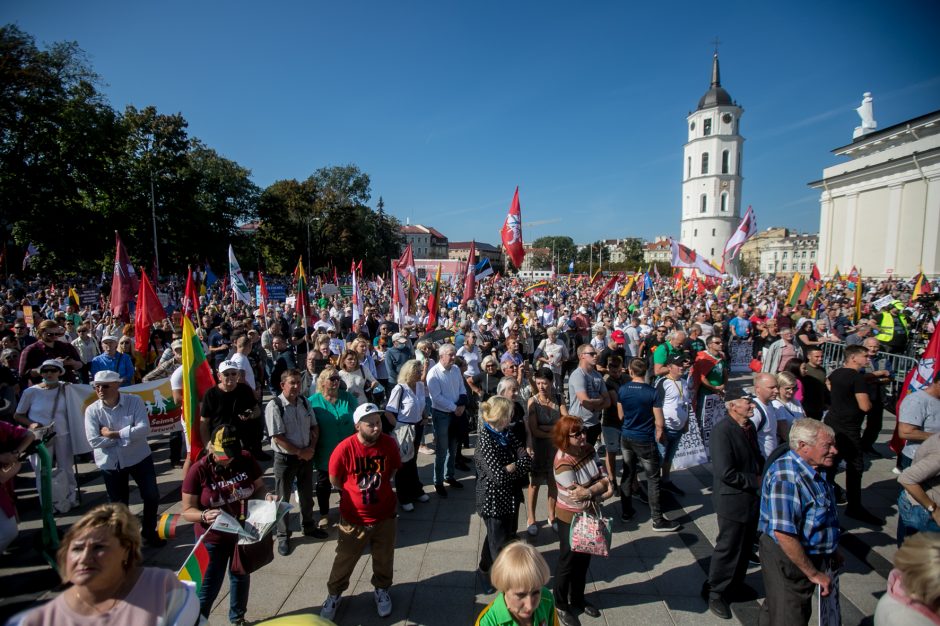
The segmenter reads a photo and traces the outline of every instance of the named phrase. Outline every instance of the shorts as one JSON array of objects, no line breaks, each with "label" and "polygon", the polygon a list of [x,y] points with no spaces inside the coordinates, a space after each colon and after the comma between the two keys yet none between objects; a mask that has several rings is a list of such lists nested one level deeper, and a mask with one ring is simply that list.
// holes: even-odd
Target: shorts
[{"label": "shorts", "polygon": [[620,443],[621,431],[620,427],[603,426],[602,435],[604,444],[607,451],[615,453],[620,447]]}]

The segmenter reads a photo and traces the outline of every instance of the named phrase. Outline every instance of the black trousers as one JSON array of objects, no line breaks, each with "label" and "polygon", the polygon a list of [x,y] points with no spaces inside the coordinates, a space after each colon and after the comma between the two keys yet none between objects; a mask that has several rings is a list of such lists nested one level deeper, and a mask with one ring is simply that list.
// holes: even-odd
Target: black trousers
[{"label": "black trousers", "polygon": [[[808,624],[812,611],[812,598],[816,591],[816,585],[807,579],[803,573],[784,553],[778,544],[768,534],[762,534],[759,543],[759,551],[766,596],[759,615],[759,626],[795,626]],[[830,557],[819,555],[807,555],[817,569],[824,570]]]},{"label": "black trousers", "polygon": [[874,403],[872,409],[867,414],[864,429],[861,436],[861,442],[863,450],[871,448],[875,443],[882,430],[883,424],[883,420],[884,406],[879,403]]},{"label": "black trousers", "polygon": [[318,469],[317,474],[317,479],[315,489],[315,493],[319,510],[322,517],[326,517],[329,510],[329,504],[332,486],[329,480],[329,473],[327,469]]},{"label": "black trousers", "polygon": [[711,559],[707,584],[713,596],[719,596],[723,594],[729,589],[743,582],[747,569],[750,553],[756,537],[758,517],[743,523],[718,515],[717,519],[718,523],[718,535]]},{"label": "black trousers", "polygon": [[559,555],[553,592],[557,608],[568,611],[571,607],[580,608],[584,607],[585,597],[586,575],[590,563],[591,555],[572,551],[569,538],[570,534],[570,524],[558,519]]},{"label": "black trousers", "polygon": [[418,456],[417,445],[423,435],[424,426],[423,421],[415,425],[415,434],[414,438],[415,446],[415,453],[411,460],[403,462],[395,477],[396,494],[400,503],[405,504],[414,503],[423,492],[423,486],[420,481],[417,466]]},{"label": "black trousers", "polygon": [[846,475],[845,480],[846,486],[847,508],[857,510],[861,509],[861,488],[862,474],[864,469],[860,425],[850,424],[835,420],[827,420],[826,424],[832,428],[835,433],[835,442],[838,452],[832,468],[827,471],[827,480],[833,485],[839,464],[843,459],[846,464]]},{"label": "black trousers", "polygon": [[483,572],[488,572],[503,547],[517,539],[516,535],[518,522],[518,510],[513,514],[497,517],[482,517],[487,532],[486,539],[481,548],[479,567]]}]

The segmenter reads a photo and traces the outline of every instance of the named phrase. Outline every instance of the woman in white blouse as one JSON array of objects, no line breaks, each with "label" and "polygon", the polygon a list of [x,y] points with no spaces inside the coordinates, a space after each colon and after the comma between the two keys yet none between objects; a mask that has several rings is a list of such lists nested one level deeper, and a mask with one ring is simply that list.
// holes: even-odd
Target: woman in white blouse
[{"label": "woman in white blouse", "polygon": [[405,424],[414,427],[411,458],[403,462],[395,477],[397,495],[402,509],[407,512],[414,511],[414,502],[428,502],[430,498],[424,491],[418,476],[416,451],[414,447],[421,440],[426,419],[426,402],[427,390],[422,378],[424,371],[423,364],[417,360],[411,359],[404,364],[399,372],[398,383],[392,388],[388,402],[385,408],[386,418],[391,422],[397,424],[397,429]]}]

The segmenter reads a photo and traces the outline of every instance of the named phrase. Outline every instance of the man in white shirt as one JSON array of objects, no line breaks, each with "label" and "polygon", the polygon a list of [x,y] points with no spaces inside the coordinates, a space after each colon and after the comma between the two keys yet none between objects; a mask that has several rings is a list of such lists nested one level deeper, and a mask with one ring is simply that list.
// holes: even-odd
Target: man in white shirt
[{"label": "man in white shirt", "polygon": [[767,372],[754,374],[754,396],[755,410],[751,419],[756,429],[758,444],[765,459],[777,448],[779,435],[775,409],[771,402],[778,397],[778,384],[775,376]]},{"label": "man in white shirt", "polygon": [[671,464],[677,450],[679,441],[688,428],[689,408],[690,403],[687,385],[682,375],[688,360],[684,354],[676,353],[667,357],[665,375],[656,382],[656,400],[654,404],[653,411],[657,423],[665,423],[664,441],[658,442],[661,460],[661,472],[660,491],[669,491],[678,496],[685,495],[684,491],[670,481]]},{"label": "man in white shirt", "polygon": [[116,372],[109,370],[102,370],[96,374],[92,384],[99,399],[85,409],[85,431],[87,439],[94,450],[95,463],[101,471],[110,503],[129,503],[129,479],[133,476],[143,502],[142,535],[146,546],[155,547],[165,546],[166,541],[159,538],[156,532],[157,512],[159,500],[155,468],[147,438],[150,432],[149,416],[141,399],[137,396],[120,392],[121,376]]},{"label": "man in white shirt", "polygon": [[432,420],[435,436],[435,459],[433,476],[436,493],[442,498],[447,498],[447,492],[444,486],[445,482],[453,488],[462,490],[463,486],[455,477],[459,438],[451,433],[450,425],[454,418],[459,417],[465,412],[467,399],[464,381],[458,367],[454,366],[456,351],[453,345],[445,343],[438,351],[439,362],[427,372],[427,385],[432,404]]}]

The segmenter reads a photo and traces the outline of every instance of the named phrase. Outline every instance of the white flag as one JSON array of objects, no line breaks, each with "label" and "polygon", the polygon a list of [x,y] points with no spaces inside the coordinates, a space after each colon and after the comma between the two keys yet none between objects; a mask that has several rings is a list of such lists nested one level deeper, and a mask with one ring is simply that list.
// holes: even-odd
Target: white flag
[{"label": "white flag", "polygon": [[229,272],[231,279],[231,284],[233,291],[234,299],[246,303],[250,303],[251,299],[249,288],[243,276],[232,247],[230,243],[228,252],[229,262]]}]

